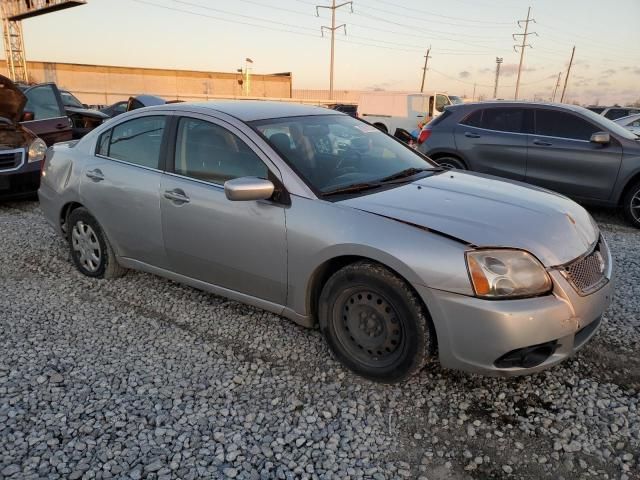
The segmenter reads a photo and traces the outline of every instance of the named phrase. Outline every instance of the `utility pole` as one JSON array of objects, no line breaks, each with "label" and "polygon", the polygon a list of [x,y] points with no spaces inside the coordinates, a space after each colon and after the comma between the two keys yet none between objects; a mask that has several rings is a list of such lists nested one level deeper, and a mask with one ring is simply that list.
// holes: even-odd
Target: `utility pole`
[{"label": "utility pole", "polygon": [[562,103],[564,102],[566,90],[568,82],[568,80],[572,65],[574,57],[575,51],[575,45],[572,50],[571,56],[567,72],[565,78],[565,80],[560,101]]},{"label": "utility pole", "polygon": [[428,47],[425,57],[425,61],[424,63],[422,79],[420,92],[422,93],[424,92],[424,88],[426,75],[427,67],[429,58],[431,58],[429,54],[430,54],[431,46]]},{"label": "utility pole", "polygon": [[501,65],[503,62],[503,58],[501,57],[496,57],[496,68],[495,81],[493,97],[495,99],[497,99],[497,95],[499,79],[500,69]]},{"label": "utility pole", "polygon": [[472,98],[472,101],[475,101],[476,85],[476,83],[474,83]]},{"label": "utility pole", "polygon": [[332,0],[332,6],[316,6],[316,16],[319,16],[319,9],[330,9],[332,20],[331,27],[321,26],[321,33],[324,37],[324,30],[326,29],[331,31],[331,42],[330,65],[330,84],[329,99],[333,101],[334,83],[334,63],[335,41],[335,31],[343,27],[346,36],[346,24],[343,24],[336,26],[336,10],[344,6],[349,5],[353,13],[353,2],[349,1],[336,5],[336,0]]},{"label": "utility pole", "polygon": [[553,94],[551,100],[553,102],[554,102],[556,97],[557,91],[560,85],[561,78],[562,72],[559,72],[556,84],[555,85],[555,89],[554,87]]},{"label": "utility pole", "polygon": [[522,37],[522,43],[519,45],[514,45],[514,49],[517,53],[520,48],[520,58],[517,77],[515,93],[514,99],[518,100],[520,82],[521,76],[521,72],[523,64],[524,56],[524,51],[526,47],[532,48],[532,46],[527,43],[528,37],[530,35],[539,35],[535,32],[528,32],[529,23],[531,22],[535,23],[535,19],[530,18],[531,8],[529,6],[526,20],[518,20],[517,24],[521,28],[523,22],[525,25],[523,34],[517,33],[512,34],[513,39],[517,40],[518,35]]}]

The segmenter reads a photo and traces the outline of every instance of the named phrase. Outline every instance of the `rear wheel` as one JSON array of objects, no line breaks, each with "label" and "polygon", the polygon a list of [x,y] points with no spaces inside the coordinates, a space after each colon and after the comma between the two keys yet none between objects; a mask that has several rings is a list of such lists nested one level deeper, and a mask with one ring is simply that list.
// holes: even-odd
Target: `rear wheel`
[{"label": "rear wheel", "polygon": [[637,182],[628,190],[623,199],[623,208],[625,216],[629,223],[635,227],[640,229],[640,182]]},{"label": "rear wheel", "polygon": [[467,170],[466,166],[463,161],[455,157],[449,156],[446,156],[435,159],[434,160],[437,164],[445,168],[451,169],[456,168],[454,169]]},{"label": "rear wheel", "polygon": [[113,250],[101,227],[93,216],[84,208],[77,208],[71,212],[67,221],[68,241],[73,261],[79,271],[87,276],[97,278],[113,278],[123,275],[126,270],[118,264]]},{"label": "rear wheel", "polygon": [[321,293],[319,305],[319,319],[320,327],[332,352],[339,361],[359,375],[381,382],[396,382],[404,380],[421,369],[435,351],[435,337],[428,314],[413,290],[400,278],[379,264],[365,261],[349,265],[338,271],[328,280]]}]

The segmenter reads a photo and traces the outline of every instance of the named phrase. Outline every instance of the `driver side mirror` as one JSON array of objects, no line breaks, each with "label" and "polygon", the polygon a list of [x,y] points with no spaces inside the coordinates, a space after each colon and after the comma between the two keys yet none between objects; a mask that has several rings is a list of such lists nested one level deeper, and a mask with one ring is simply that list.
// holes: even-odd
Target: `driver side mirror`
[{"label": "driver side mirror", "polygon": [[35,118],[34,112],[30,111],[24,111],[22,115],[20,120],[21,122],[28,121],[33,121]]},{"label": "driver side mirror", "polygon": [[265,200],[271,198],[274,192],[274,185],[271,181],[255,177],[242,177],[225,181],[224,186],[225,194],[228,200],[235,201],[248,201]]},{"label": "driver side mirror", "polygon": [[610,138],[610,134],[607,132],[595,132],[590,138],[590,142],[598,144],[603,145],[609,144],[611,140]]}]

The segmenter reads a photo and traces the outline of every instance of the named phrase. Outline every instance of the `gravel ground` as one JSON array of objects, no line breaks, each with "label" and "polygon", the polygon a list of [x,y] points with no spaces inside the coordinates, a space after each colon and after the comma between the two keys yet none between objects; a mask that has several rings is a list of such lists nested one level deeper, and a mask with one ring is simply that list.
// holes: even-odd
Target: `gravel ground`
[{"label": "gravel ground", "polygon": [[543,478],[640,478],[640,304],[639,232],[628,227],[612,211],[594,211],[617,261],[618,292],[598,335],[581,353],[558,367],[528,378],[496,379],[445,371],[434,365],[402,386],[372,384],[347,372],[331,359],[319,331],[306,330],[277,316],[149,275],[132,272],[114,281],[95,281],[82,276],[71,266],[65,244],[46,225],[35,202],[0,203],[0,427],[0,479],[63,478],[191,479],[196,478],[425,478],[432,479]]}]

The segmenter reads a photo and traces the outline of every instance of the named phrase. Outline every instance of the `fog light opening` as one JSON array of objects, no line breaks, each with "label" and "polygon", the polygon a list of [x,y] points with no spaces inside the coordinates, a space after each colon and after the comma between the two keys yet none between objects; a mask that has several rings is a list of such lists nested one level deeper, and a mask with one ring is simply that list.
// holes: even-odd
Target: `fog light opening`
[{"label": "fog light opening", "polygon": [[505,354],[496,360],[493,364],[498,368],[533,368],[545,362],[555,351],[558,345],[556,340],[549,342],[513,350]]}]

